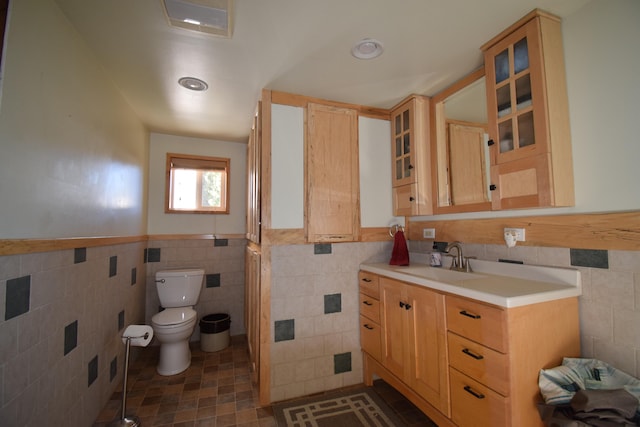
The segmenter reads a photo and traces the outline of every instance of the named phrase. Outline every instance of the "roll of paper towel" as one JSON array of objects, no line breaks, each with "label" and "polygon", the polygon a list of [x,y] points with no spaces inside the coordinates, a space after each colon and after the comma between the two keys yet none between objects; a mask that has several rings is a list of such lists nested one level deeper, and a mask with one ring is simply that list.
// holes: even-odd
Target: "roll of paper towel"
[{"label": "roll of paper towel", "polygon": [[137,346],[144,347],[148,345],[151,341],[153,337],[153,330],[151,326],[145,325],[129,325],[125,330],[122,337],[123,342],[126,344],[127,338],[131,338],[130,343],[133,346]]}]

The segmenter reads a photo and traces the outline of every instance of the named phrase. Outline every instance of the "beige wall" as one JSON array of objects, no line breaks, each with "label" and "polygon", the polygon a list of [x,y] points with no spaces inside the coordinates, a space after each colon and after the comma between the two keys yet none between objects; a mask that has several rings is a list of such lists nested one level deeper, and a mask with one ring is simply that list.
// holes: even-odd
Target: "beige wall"
[{"label": "beige wall", "polygon": [[147,132],[130,107],[75,31],[66,20],[53,0],[12,0],[4,56],[0,118],[0,239],[92,236],[142,235],[146,233],[146,194],[148,145]]},{"label": "beige wall", "polygon": [[[244,235],[246,226],[246,144],[199,138],[152,133],[150,139],[148,235],[163,234],[237,234]],[[174,153],[201,155],[206,156],[230,158],[230,214],[167,214],[164,210],[166,156],[167,152]]]}]

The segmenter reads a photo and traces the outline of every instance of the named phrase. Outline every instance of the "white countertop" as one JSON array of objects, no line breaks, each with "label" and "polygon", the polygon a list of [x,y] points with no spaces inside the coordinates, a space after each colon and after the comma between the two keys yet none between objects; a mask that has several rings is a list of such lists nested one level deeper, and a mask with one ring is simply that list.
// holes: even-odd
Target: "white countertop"
[{"label": "white countertop", "polygon": [[576,269],[568,268],[514,264],[479,260],[469,260],[474,271],[470,273],[452,271],[444,267],[438,268],[422,264],[413,264],[409,266],[393,266],[386,263],[364,263],[360,265],[361,270],[445,292],[462,296],[507,308],[520,306],[582,295],[580,271]]}]

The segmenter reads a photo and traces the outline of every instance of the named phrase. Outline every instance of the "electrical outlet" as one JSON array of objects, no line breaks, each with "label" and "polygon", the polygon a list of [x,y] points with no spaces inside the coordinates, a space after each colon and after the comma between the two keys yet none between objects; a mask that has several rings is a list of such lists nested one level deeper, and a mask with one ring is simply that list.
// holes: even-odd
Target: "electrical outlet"
[{"label": "electrical outlet", "polygon": [[435,239],[435,229],[433,228],[424,228],[423,231],[423,238],[434,239]]},{"label": "electrical outlet", "polygon": [[525,229],[523,228],[504,228],[504,233],[510,233],[515,234],[516,240],[517,241],[524,242],[525,240]]}]

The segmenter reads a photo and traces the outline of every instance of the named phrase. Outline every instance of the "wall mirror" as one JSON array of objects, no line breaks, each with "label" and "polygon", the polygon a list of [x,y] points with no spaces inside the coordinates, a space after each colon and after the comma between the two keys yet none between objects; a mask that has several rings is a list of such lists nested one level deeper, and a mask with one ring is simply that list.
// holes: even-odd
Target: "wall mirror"
[{"label": "wall mirror", "polygon": [[432,168],[434,191],[434,213],[474,212],[491,209],[491,198],[489,189],[490,179],[490,160],[488,146],[486,96],[484,69],[479,69],[431,98],[432,130]]}]

